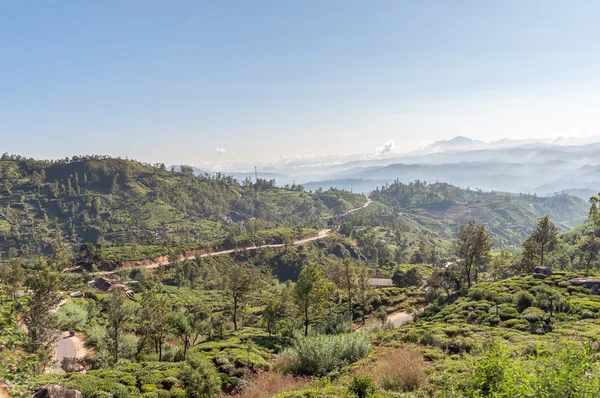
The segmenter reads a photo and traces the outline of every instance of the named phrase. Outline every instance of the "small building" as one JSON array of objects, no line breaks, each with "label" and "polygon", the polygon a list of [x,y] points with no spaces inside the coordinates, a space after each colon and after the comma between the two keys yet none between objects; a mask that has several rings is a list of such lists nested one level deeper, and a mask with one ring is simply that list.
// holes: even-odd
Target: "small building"
[{"label": "small building", "polygon": [[370,281],[370,285],[376,288],[380,288],[393,287],[395,286],[391,278],[371,278]]}]

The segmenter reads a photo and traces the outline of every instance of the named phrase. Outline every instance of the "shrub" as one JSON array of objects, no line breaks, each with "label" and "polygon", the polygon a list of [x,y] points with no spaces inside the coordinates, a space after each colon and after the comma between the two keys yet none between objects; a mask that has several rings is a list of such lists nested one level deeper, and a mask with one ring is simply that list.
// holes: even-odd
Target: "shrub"
[{"label": "shrub", "polygon": [[137,379],[134,375],[130,374],[124,374],[119,377],[119,382],[127,386],[135,386],[137,383]]},{"label": "shrub", "polygon": [[519,316],[519,313],[515,308],[511,307],[501,307],[499,311],[499,315],[500,319],[504,321],[507,320],[515,318]]},{"label": "shrub", "polygon": [[517,307],[518,311],[521,312],[527,308],[531,307],[532,306],[535,299],[535,297],[530,293],[526,291],[519,291],[515,296],[514,302]]},{"label": "shrub", "polygon": [[186,397],[186,393],[184,389],[177,387],[178,388],[173,388],[170,392],[170,396],[173,398],[184,398]]},{"label": "shrub", "polygon": [[470,298],[475,301],[479,301],[483,299],[484,297],[484,292],[480,289],[472,289],[471,291],[470,289],[469,296]]},{"label": "shrub", "polygon": [[328,334],[338,334],[347,333],[351,332],[352,328],[352,319],[348,315],[344,314],[337,314],[332,316],[327,317],[325,323],[319,328],[321,333]]},{"label": "shrub", "polygon": [[518,330],[525,331],[529,329],[529,325],[528,322],[522,319],[512,319],[505,321],[502,325],[503,327],[510,328]]},{"label": "shrub", "polygon": [[374,394],[376,390],[376,388],[370,376],[363,375],[355,375],[348,387],[348,390],[353,393],[359,398],[366,398]]},{"label": "shrub", "polygon": [[85,306],[72,301],[68,301],[56,312],[57,323],[60,328],[64,330],[74,328],[80,328],[84,326],[87,322],[88,318],[88,312],[85,307]]},{"label": "shrub", "polygon": [[374,381],[386,390],[402,392],[407,392],[416,390],[424,387],[427,383],[426,365],[422,355],[418,350],[412,350],[400,348],[385,350],[378,359],[365,373],[371,376]]},{"label": "shrub", "polygon": [[532,322],[537,322],[544,319],[546,317],[546,313],[542,310],[538,308],[534,307],[529,307],[531,308],[526,309],[520,316],[529,322],[534,323]]},{"label": "shrub", "polygon": [[177,378],[173,377],[165,377],[161,382],[162,387],[167,390],[171,390],[178,382]]},{"label": "shrub", "polygon": [[219,375],[215,367],[203,354],[197,353],[192,353],[188,355],[187,363],[182,370],[180,376],[183,386],[186,392],[186,396],[190,398],[206,398],[218,396],[221,390],[221,383]]},{"label": "shrub", "polygon": [[420,338],[419,343],[423,345],[432,345],[434,341],[433,333],[430,331],[426,331],[424,332],[423,332]]},{"label": "shrub", "polygon": [[309,380],[303,377],[295,377],[291,375],[285,375],[277,373],[263,372],[250,379],[251,385],[242,391],[241,398],[261,398],[266,396],[270,397],[279,394],[308,386]]},{"label": "shrub", "polygon": [[157,388],[156,385],[152,384],[145,384],[141,386],[141,392],[143,393],[152,392],[156,391]]},{"label": "shrub", "polygon": [[339,369],[368,355],[371,347],[370,342],[364,334],[356,334],[338,335],[322,335],[307,337],[297,338],[294,342],[292,347],[283,354],[289,357],[288,369],[285,370],[293,373],[303,375],[315,375],[322,376]]}]

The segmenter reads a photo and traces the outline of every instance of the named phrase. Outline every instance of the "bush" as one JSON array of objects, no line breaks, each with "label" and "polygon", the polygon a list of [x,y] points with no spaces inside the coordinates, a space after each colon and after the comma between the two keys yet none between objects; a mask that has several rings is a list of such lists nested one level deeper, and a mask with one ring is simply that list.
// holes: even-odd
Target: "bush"
[{"label": "bush", "polygon": [[348,315],[344,314],[337,314],[332,316],[327,317],[325,322],[319,329],[321,333],[326,334],[338,334],[347,333],[351,332],[352,328],[352,319]]},{"label": "bush", "polygon": [[309,383],[309,379],[302,377],[295,377],[291,375],[286,375],[278,373],[265,372],[261,372],[249,380],[251,385],[243,390],[242,395],[243,398],[256,398],[271,397],[289,391],[295,390],[300,388],[307,387]]},{"label": "bush", "polygon": [[323,376],[367,356],[371,348],[370,342],[364,334],[354,333],[356,334],[338,335],[322,335],[298,338],[294,341],[293,346],[285,352],[283,356],[288,356],[288,369],[284,370],[301,375],[312,375]]},{"label": "bush", "polygon": [[181,371],[180,378],[188,398],[208,398],[218,396],[221,390],[221,383],[219,375],[214,365],[201,353],[192,353],[188,355],[187,363]]},{"label": "bush", "polygon": [[178,388],[173,388],[170,392],[170,396],[173,398],[184,398],[186,397],[186,393],[184,389],[180,388],[176,387]]},{"label": "bush", "polygon": [[161,382],[162,387],[166,390],[171,390],[178,382],[177,378],[173,377],[165,377]]},{"label": "bush", "polygon": [[371,376],[376,383],[386,390],[402,392],[409,392],[422,388],[428,384],[425,362],[422,353],[416,350],[400,349],[392,349],[385,351],[372,366],[368,369],[366,373]]},{"label": "bush", "polygon": [[532,323],[537,322],[546,318],[546,313],[542,310],[538,308],[534,307],[531,307],[527,309],[521,314],[521,317],[528,321]]},{"label": "bush", "polygon": [[515,308],[511,307],[501,307],[498,314],[499,314],[500,319],[503,321],[515,318],[519,316],[519,313]]},{"label": "bush", "polygon": [[469,296],[470,298],[475,301],[479,301],[483,299],[484,298],[484,294],[483,290],[479,289],[472,289],[471,291],[470,289]]},{"label": "bush", "polygon": [[532,306],[535,299],[535,297],[530,293],[526,291],[519,291],[515,296],[514,302],[519,312],[521,312],[528,308]]},{"label": "bush", "polygon": [[59,327],[64,330],[75,328],[80,328],[84,326],[87,322],[88,318],[88,312],[84,305],[79,304],[72,301],[68,301],[56,312],[57,323]]},{"label": "bush", "polygon": [[355,375],[348,387],[348,390],[353,393],[359,398],[366,398],[374,394],[376,390],[376,388],[370,376],[363,375]]},{"label": "bush", "polygon": [[156,391],[157,388],[156,385],[152,384],[145,384],[141,386],[141,392],[143,393],[152,392]]}]

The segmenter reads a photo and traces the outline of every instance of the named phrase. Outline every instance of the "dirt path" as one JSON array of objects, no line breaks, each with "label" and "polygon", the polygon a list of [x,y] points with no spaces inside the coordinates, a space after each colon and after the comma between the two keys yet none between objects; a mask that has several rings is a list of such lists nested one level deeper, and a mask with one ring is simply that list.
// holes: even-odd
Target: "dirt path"
[{"label": "dirt path", "polygon": [[405,312],[398,312],[400,313],[396,313],[392,314],[387,317],[387,321],[392,323],[396,328],[404,324],[412,321],[413,319],[413,315],[409,313]]},{"label": "dirt path", "polygon": [[[202,258],[233,253],[237,251],[245,251],[256,250],[262,248],[275,248],[284,247],[286,244],[268,244],[268,245],[245,247],[247,248],[239,248],[207,253],[185,257],[183,260],[192,260],[198,257]],[[317,240],[325,238],[332,229],[323,229],[318,232],[316,236],[303,239],[292,242],[292,245],[297,246],[302,245]],[[162,265],[169,265],[168,261],[159,262],[131,268],[138,268],[155,269]],[[362,209],[366,208],[371,204],[372,200],[368,198],[365,204],[361,207],[349,210],[343,215],[347,215]],[[113,274],[121,270],[119,269],[112,271],[102,271],[90,273],[89,275],[104,275]]]},{"label": "dirt path", "polygon": [[9,398],[9,394],[8,391],[0,381],[0,398]]},{"label": "dirt path", "polygon": [[[286,244],[267,244],[269,245],[254,246],[243,248],[232,249],[190,256],[183,258],[183,260],[192,260],[198,257],[202,258],[233,253],[237,251],[249,251],[264,248],[275,248],[284,247]],[[317,235],[312,237],[292,242],[291,244],[295,246],[302,245],[317,240],[325,238],[332,229],[324,229],[319,231]],[[162,265],[169,265],[168,260],[163,262],[155,263],[137,267],[131,267],[134,268],[141,268],[152,269],[157,268]],[[89,273],[89,275],[100,275],[113,274],[121,270],[119,269],[112,271],[104,271]]]}]

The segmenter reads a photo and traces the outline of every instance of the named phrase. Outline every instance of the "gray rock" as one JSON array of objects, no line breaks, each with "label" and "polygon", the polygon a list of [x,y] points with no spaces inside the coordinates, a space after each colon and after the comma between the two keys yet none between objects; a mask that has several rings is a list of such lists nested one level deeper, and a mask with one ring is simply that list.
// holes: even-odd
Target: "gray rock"
[{"label": "gray rock", "polygon": [[546,267],[538,266],[539,267],[535,267],[533,271],[535,275],[536,274],[542,274],[547,276],[551,276],[552,275],[552,271],[550,267]]},{"label": "gray rock", "polygon": [[81,391],[66,388],[58,385],[50,385],[36,392],[34,395],[37,398],[83,398]]}]

